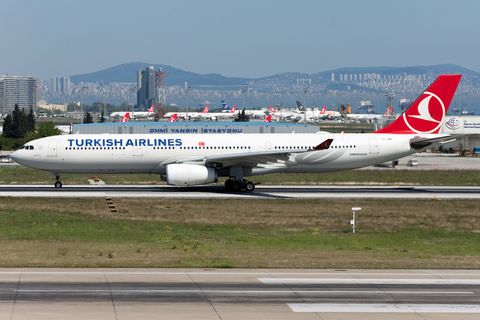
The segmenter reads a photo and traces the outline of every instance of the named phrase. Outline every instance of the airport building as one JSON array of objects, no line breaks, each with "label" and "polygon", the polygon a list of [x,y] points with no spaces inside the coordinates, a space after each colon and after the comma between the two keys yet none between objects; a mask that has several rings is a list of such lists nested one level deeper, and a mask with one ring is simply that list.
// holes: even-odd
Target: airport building
[{"label": "airport building", "polygon": [[36,112],[36,106],[38,94],[38,82],[35,78],[27,76],[0,76],[0,113],[7,113],[14,109],[16,103],[21,108],[28,109],[33,108],[34,112]]},{"label": "airport building", "polygon": [[118,122],[112,122],[108,123],[80,124],[74,124],[72,130],[72,134],[239,134],[262,133],[266,134],[277,133],[286,133],[290,134],[295,133],[314,133],[319,131],[319,127],[311,125],[282,123],[244,122],[143,122],[128,122],[124,123]]}]

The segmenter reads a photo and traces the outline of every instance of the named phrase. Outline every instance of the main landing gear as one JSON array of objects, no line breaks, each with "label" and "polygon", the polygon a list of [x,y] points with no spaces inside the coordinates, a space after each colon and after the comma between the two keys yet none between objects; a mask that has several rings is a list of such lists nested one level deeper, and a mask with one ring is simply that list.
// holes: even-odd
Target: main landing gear
[{"label": "main landing gear", "polygon": [[247,180],[241,179],[242,180],[233,178],[235,177],[231,177],[225,181],[225,186],[227,190],[237,192],[242,190],[243,189],[250,192],[254,190],[256,185],[252,182]]},{"label": "main landing gear", "polygon": [[55,185],[54,183],[55,188],[61,188],[63,184],[62,183],[60,180],[60,175],[55,173],[54,172],[54,176],[56,180]]}]

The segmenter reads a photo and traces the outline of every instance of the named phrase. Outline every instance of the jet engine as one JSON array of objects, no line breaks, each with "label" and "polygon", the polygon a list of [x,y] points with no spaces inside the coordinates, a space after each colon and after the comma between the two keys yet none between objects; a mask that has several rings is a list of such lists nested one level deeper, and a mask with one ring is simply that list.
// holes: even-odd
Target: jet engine
[{"label": "jet engine", "polygon": [[185,164],[171,164],[166,166],[167,184],[171,185],[180,186],[188,186],[206,184],[210,183],[214,183],[218,181],[218,174],[214,168],[208,168],[201,165]]}]

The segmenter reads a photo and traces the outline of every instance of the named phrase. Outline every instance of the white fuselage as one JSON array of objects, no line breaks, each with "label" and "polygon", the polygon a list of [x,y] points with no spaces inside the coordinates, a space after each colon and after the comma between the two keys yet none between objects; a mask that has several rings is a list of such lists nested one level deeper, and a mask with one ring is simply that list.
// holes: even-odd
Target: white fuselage
[{"label": "white fuselage", "polygon": [[[191,158],[197,162],[210,156],[242,154],[246,155],[258,152],[289,150],[286,154],[286,159],[258,165],[246,162],[243,168],[245,176],[279,172],[306,173],[342,171],[376,164],[406,156],[418,151],[411,148],[409,140],[418,135],[398,134],[341,134],[317,133],[313,134],[172,134],[165,135],[143,134],[62,135],[44,138],[28,142],[26,147],[15,152],[11,158],[19,163],[32,168],[57,173],[87,173],[92,174],[115,173],[142,173],[165,174],[167,164],[174,163],[176,158],[185,163],[185,159]],[[328,150],[304,151],[313,148],[327,139],[334,139]],[[229,175],[219,171],[219,175]],[[436,136],[427,134],[422,137]]]}]

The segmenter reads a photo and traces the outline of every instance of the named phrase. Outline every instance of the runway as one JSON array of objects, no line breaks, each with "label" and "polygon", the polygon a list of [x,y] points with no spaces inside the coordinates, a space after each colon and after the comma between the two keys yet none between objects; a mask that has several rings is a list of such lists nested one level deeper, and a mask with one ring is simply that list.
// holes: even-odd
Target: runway
[{"label": "runway", "polygon": [[64,197],[102,197],[125,198],[140,198],[144,197],[153,198],[215,199],[272,199],[276,198],[293,199],[426,199],[434,198],[447,200],[456,199],[480,199],[480,187],[441,186],[437,187],[427,186],[294,186],[266,186],[258,185],[253,192],[240,192],[236,193],[228,191],[222,186],[177,187],[161,185],[75,185],[65,185],[61,188],[56,189],[51,185],[0,185],[0,197],[49,197],[53,198]]},{"label": "runway", "polygon": [[0,269],[0,319],[211,319],[386,319],[477,319],[480,315],[480,270],[316,270],[244,269]]}]

